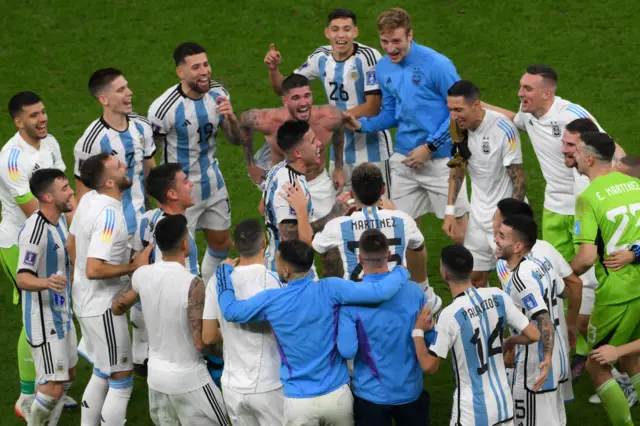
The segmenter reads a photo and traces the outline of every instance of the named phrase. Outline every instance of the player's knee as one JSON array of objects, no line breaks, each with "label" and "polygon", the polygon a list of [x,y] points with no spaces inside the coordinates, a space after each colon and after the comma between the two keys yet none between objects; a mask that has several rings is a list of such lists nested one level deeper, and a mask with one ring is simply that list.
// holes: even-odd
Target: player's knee
[{"label": "player's knee", "polygon": [[602,365],[595,361],[591,358],[587,358],[586,368],[590,375],[593,383],[596,388],[611,378],[612,378],[611,369],[610,365]]},{"label": "player's knee", "polygon": [[38,391],[44,393],[44,394],[59,400],[62,396],[63,392],[63,383],[55,381],[50,381],[46,383],[38,386]]},{"label": "player's knee", "polygon": [[68,370],[69,378],[69,382],[71,382],[75,381],[76,377],[76,369],[77,368],[73,367]]},{"label": "player's knee", "polygon": [[577,321],[576,325],[578,330],[582,336],[586,338],[588,329],[588,327],[590,316],[586,315],[579,315],[577,319]]},{"label": "player's knee", "polygon": [[619,358],[620,368],[631,377],[639,373],[640,373],[640,357],[636,354],[631,354],[629,355],[623,356]]},{"label": "player's knee", "polygon": [[214,250],[227,250],[231,248],[231,238],[230,234],[228,230],[220,231],[206,230],[205,234],[208,246]]}]

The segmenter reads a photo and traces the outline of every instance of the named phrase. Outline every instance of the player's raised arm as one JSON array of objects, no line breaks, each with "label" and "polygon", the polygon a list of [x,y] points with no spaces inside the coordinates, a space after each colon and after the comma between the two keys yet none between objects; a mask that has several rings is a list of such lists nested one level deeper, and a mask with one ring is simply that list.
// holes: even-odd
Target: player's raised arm
[{"label": "player's raised arm", "polygon": [[253,139],[254,131],[258,131],[264,133],[268,131],[263,124],[265,121],[263,110],[251,109],[241,114],[239,122],[241,137],[241,142],[244,151],[245,165],[246,163],[251,178],[254,183],[259,184],[264,180],[266,172],[255,164],[253,154]]},{"label": "player's raised arm", "polygon": [[269,79],[271,86],[276,94],[276,95],[281,96],[282,94],[282,83],[285,77],[282,74],[279,69],[279,66],[282,60],[280,52],[275,49],[274,43],[271,43],[268,51],[264,59],[264,63],[267,68],[269,72]]},{"label": "player's raised arm", "polygon": [[516,113],[512,111],[496,106],[489,104],[485,102],[480,103],[484,109],[485,108],[493,111],[498,112],[506,116],[509,120],[514,121],[515,119]]},{"label": "player's raised arm", "polygon": [[254,321],[263,321],[262,315],[264,310],[268,305],[271,299],[278,296],[278,289],[271,289],[263,291],[248,299],[239,301],[236,299],[231,276],[234,267],[224,262],[217,268],[216,273],[218,300],[220,310],[225,319],[232,322],[243,323]]}]

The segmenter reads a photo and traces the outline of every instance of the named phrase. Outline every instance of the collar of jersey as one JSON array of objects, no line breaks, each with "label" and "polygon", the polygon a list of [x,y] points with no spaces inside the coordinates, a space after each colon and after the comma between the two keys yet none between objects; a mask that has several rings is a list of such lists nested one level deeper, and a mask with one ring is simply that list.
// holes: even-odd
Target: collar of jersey
[{"label": "collar of jersey", "polygon": [[123,133],[129,130],[129,123],[130,119],[128,114],[125,114],[126,119],[127,123],[127,128],[121,131],[111,127],[104,119],[104,118],[101,114],[100,119],[100,121],[106,128],[114,131],[118,133]]},{"label": "collar of jersey", "polygon": [[305,285],[313,282],[313,279],[310,271],[307,275],[301,278],[287,282],[287,286]]},{"label": "collar of jersey", "polygon": [[[17,132],[16,135],[18,139],[18,144],[21,148],[26,149],[28,149],[32,151],[39,152],[39,149],[36,148],[27,142],[23,139],[19,132]],[[40,147],[41,149],[43,145],[43,141],[49,136],[47,135],[48,136],[40,140]]]},{"label": "collar of jersey", "polygon": [[[177,87],[177,89],[180,95],[184,98],[189,99],[195,102],[203,100],[204,96],[198,99],[197,99],[190,97],[184,93],[180,82]],[[207,93],[209,93],[208,91]]]},{"label": "collar of jersey", "polygon": [[414,59],[418,55],[416,52],[419,46],[416,42],[412,40],[410,43],[410,49],[408,55],[401,61],[399,65],[405,66],[409,66]]},{"label": "collar of jersey", "polygon": [[341,61],[336,60],[334,56],[333,58],[333,50],[332,53],[332,57],[335,63],[343,63],[347,61],[351,58],[355,56],[358,51],[359,47],[358,43],[354,42],[354,50],[351,55],[347,58]]},{"label": "collar of jersey", "polygon": [[292,172],[297,175],[301,176],[305,175],[304,174],[298,171],[292,167],[291,167],[289,163],[285,163],[285,167]]},{"label": "collar of jersey", "polygon": [[385,272],[371,274],[367,274],[363,275],[363,278],[362,282],[374,282],[379,281],[385,278],[390,272]]},{"label": "collar of jersey", "polygon": [[[558,101],[563,100],[559,96],[555,96],[554,98],[554,102],[548,111],[541,117],[536,120],[541,121],[542,121],[548,118],[552,115],[556,114],[556,110],[558,106]],[[532,117],[535,118],[535,117],[536,116]]]}]

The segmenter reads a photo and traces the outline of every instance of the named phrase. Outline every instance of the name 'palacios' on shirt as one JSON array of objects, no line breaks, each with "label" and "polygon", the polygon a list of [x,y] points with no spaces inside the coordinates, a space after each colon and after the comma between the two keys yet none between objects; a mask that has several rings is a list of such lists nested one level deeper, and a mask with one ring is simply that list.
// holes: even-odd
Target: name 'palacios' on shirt
[{"label": "name 'palacios' on shirt", "polygon": [[465,320],[473,318],[491,309],[494,309],[500,306],[500,302],[496,299],[492,298],[489,298],[484,300],[479,304],[467,309],[462,311],[462,315]]}]

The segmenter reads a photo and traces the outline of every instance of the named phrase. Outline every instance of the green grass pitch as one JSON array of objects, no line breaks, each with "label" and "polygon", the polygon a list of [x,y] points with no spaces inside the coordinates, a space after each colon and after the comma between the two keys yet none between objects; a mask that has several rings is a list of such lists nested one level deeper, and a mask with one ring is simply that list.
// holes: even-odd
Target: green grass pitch
[{"label": "green grass pitch", "polygon": [[[79,0],[0,1],[0,80],[0,145],[16,132],[5,107],[10,97],[20,90],[33,90],[41,95],[49,112],[49,130],[60,142],[68,173],[72,177],[74,144],[91,121],[100,115],[100,107],[87,91],[87,79],[96,68],[113,66],[123,70],[134,93],[134,111],[145,115],[151,102],[177,81],[171,56],[173,49],[182,41],[196,41],[207,47],[214,77],[229,90],[236,113],[257,107],[275,107],[281,105],[270,89],[262,59],[272,41],[283,55],[282,72],[293,70],[318,46],[326,43],[323,34],[327,13],[334,7],[348,7],[357,13],[361,42],[379,49],[375,21],[378,12],[399,4],[412,15],[416,41],[431,47],[451,58],[462,77],[473,81],[482,89],[484,101],[513,109],[517,107],[518,82],[527,64],[543,62],[555,67],[560,74],[558,94],[586,107],[630,154],[640,154],[633,127],[639,120],[637,92],[640,88],[635,72],[640,66],[637,44],[640,34],[637,19],[640,8],[634,0],[501,1],[497,0],[406,0],[402,3],[355,0],[343,3],[320,0],[314,2],[274,1],[179,2],[174,0],[116,0],[87,3]],[[20,328],[19,309],[11,305],[11,290],[4,275],[0,277],[4,291],[0,292],[0,312],[2,317],[0,363],[0,424],[7,426],[25,424],[14,417],[13,406],[19,392],[15,347]],[[218,153],[221,167],[230,192],[234,225],[244,218],[257,216],[256,206],[261,196],[247,178],[241,150],[222,140]],[[451,366],[447,361],[436,376],[426,378],[425,386],[431,393],[431,416],[433,425],[448,425],[454,384]],[[567,405],[568,425],[607,425],[604,410],[585,401],[592,392],[586,376],[576,386],[576,401]],[[439,249],[448,242],[433,217],[422,224],[428,242],[430,279],[439,294],[450,302],[450,295],[438,275],[437,262]],[[541,212],[544,182],[527,137],[522,137],[529,198],[538,216]],[[127,425],[149,425],[146,382],[136,377]],[[78,402],[91,372],[87,363],[81,359],[72,395]],[[79,425],[80,408],[64,414],[60,424]],[[317,105],[327,101],[319,85],[314,84]],[[634,417],[640,420],[640,408],[632,409]],[[202,253],[204,242],[201,236],[198,242]]]}]

